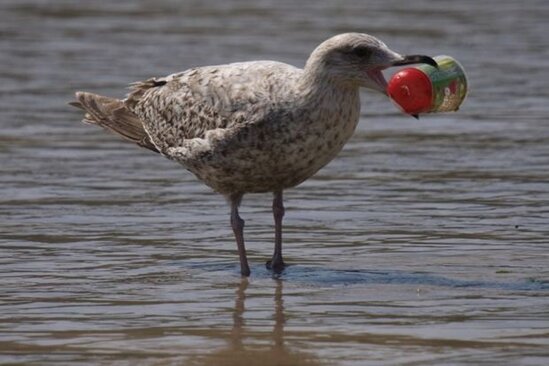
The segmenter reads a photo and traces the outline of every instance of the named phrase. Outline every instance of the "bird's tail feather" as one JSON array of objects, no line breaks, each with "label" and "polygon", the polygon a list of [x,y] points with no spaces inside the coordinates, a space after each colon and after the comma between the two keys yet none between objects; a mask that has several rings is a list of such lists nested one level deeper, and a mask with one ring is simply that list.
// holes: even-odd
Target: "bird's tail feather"
[{"label": "bird's tail feather", "polygon": [[68,104],[86,111],[83,122],[100,126],[126,139],[150,150],[157,152],[159,151],[151,141],[141,122],[137,116],[126,108],[123,101],[116,99],[85,92],[76,92],[76,98],[77,100]]}]

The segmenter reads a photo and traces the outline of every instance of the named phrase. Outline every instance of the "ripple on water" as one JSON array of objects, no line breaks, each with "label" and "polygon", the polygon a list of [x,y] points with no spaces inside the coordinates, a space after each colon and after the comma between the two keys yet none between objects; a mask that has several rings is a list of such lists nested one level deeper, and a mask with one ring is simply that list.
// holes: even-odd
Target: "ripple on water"
[{"label": "ripple on water", "polygon": [[[548,246],[549,197],[547,73],[546,20],[549,10],[545,1],[483,3],[471,0],[450,3],[427,0],[405,5],[400,0],[359,2],[280,1],[276,2],[159,1],[153,2],[120,1],[99,7],[90,2],[21,0],[3,0],[0,5],[0,188],[0,364],[129,364],[242,365],[258,363],[283,365],[506,364],[547,365],[549,293]],[[425,116],[418,121],[402,116],[384,96],[364,91],[361,124],[341,155],[312,179],[286,194],[285,240],[286,272],[274,277],[263,267],[272,250],[273,233],[270,195],[247,195],[241,207],[253,276],[247,280],[241,280],[225,202],[176,165],[77,122],[81,116],[65,105],[76,88],[121,97],[127,83],[193,66],[256,59],[275,59],[302,66],[313,46],[332,34],[345,31],[369,31],[402,53],[449,54],[463,62],[472,88],[459,113]]]}]

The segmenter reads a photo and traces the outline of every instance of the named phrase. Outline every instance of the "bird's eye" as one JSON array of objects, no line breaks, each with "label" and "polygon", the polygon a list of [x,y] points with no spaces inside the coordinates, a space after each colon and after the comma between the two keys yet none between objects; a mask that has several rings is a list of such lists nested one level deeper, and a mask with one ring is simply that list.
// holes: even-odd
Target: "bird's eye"
[{"label": "bird's eye", "polygon": [[352,51],[354,55],[355,55],[361,58],[367,58],[371,56],[372,52],[372,51],[370,48],[366,47],[355,47]]}]

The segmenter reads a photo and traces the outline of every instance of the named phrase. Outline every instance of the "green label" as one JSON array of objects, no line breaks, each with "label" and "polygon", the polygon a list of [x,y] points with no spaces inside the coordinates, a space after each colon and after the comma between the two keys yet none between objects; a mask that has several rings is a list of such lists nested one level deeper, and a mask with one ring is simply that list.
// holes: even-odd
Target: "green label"
[{"label": "green label", "polygon": [[422,65],[417,67],[428,76],[431,81],[433,90],[433,97],[430,112],[441,112],[456,111],[462,103],[466,96],[467,92],[467,81],[463,67],[455,60],[448,56],[438,56],[433,57],[439,66],[438,69],[429,65]]}]

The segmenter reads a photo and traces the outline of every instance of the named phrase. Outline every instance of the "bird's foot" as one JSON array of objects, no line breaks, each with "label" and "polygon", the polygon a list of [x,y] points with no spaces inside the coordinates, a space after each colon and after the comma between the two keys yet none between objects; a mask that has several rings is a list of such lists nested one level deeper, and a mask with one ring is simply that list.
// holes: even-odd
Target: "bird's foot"
[{"label": "bird's foot", "polygon": [[249,277],[251,273],[250,269],[248,268],[242,268],[241,271],[241,276],[244,277]]},{"label": "bird's foot", "polygon": [[282,273],[286,266],[282,258],[273,258],[273,260],[270,260],[266,262],[266,267],[267,269],[272,271],[277,274],[278,274]]}]

